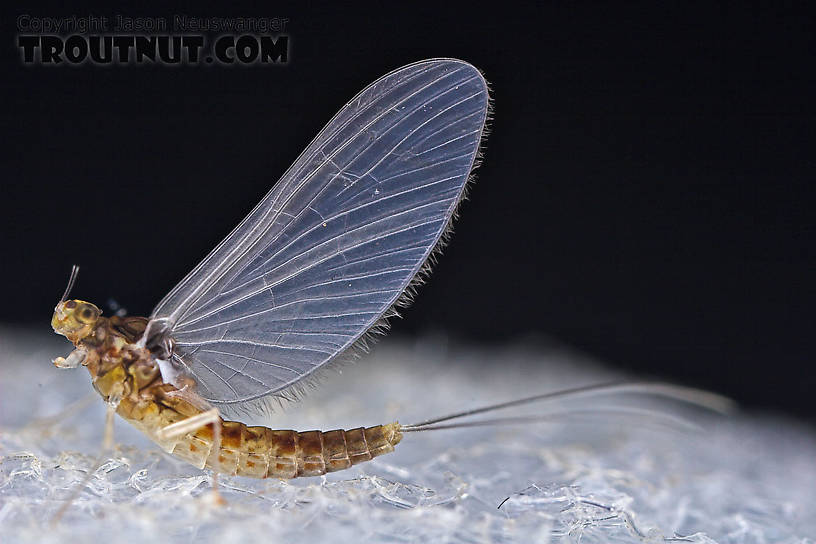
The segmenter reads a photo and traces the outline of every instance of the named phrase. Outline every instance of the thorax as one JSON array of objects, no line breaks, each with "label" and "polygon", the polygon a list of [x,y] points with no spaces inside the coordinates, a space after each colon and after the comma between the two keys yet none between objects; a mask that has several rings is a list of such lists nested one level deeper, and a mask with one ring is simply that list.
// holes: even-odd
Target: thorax
[{"label": "thorax", "polygon": [[91,375],[94,387],[106,401],[116,402],[128,397],[134,400],[146,393],[151,388],[163,384],[159,368],[149,350],[138,345],[138,341],[144,332],[148,319],[140,317],[131,317],[123,318],[114,316],[110,318],[100,318],[91,334],[82,340],[80,344],[87,352],[85,365]]}]

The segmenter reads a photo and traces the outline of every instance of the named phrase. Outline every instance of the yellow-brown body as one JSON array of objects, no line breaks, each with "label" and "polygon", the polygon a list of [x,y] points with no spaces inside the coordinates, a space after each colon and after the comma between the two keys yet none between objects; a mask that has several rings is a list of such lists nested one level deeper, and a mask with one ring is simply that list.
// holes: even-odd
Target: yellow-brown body
[{"label": "yellow-brown body", "polygon": [[[163,379],[159,367],[149,350],[137,344],[145,330],[148,319],[137,317],[99,317],[98,310],[92,321],[80,322],[74,318],[72,310],[91,304],[80,301],[60,302],[53,323],[55,329],[70,339],[84,355],[82,363],[90,372],[94,386],[104,399],[117,405],[116,413],[142,431],[166,451],[200,468],[206,467],[221,473],[259,478],[273,477],[287,479],[303,476],[315,476],[344,469],[392,451],[402,437],[398,423],[346,430],[296,432],[292,430],[277,430],[220,419],[218,423],[205,425],[192,432],[170,439],[162,439],[160,431],[170,425],[205,412],[208,408]],[[220,446],[215,448],[215,426],[220,423]]]}]

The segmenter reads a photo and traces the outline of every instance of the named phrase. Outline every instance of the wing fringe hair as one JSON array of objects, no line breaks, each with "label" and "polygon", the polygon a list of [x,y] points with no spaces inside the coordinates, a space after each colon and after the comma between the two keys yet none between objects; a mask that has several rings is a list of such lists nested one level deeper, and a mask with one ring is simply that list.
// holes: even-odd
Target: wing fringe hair
[{"label": "wing fringe hair", "polygon": [[[326,378],[327,371],[339,372],[342,368],[354,362],[370,351],[374,344],[390,330],[390,319],[401,317],[400,309],[406,308],[412,304],[420,287],[426,282],[452,236],[454,222],[458,219],[461,205],[469,196],[471,186],[476,180],[476,170],[482,165],[487,139],[491,132],[494,110],[493,90],[489,82],[485,79],[487,90],[487,111],[475,157],[460,197],[439,238],[420,267],[406,287],[389,309],[350,346],[323,367],[308,377],[279,391],[266,396],[236,404],[219,404],[218,408],[222,415],[229,417],[268,417],[276,411],[285,411],[288,404],[297,402],[307,395],[309,391],[318,387]],[[485,73],[479,70],[483,78]]]}]

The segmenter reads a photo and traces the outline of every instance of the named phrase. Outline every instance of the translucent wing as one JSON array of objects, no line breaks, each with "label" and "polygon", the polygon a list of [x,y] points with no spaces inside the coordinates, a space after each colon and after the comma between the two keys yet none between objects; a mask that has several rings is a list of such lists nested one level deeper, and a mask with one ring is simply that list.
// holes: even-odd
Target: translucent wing
[{"label": "translucent wing", "polygon": [[174,356],[196,378],[201,396],[214,403],[238,403],[258,398],[294,385],[336,357],[374,325],[407,288],[439,240],[453,214],[474,163],[487,114],[488,98],[486,84],[478,70],[460,60],[436,59],[409,65],[380,78],[356,96],[334,117],[252,212],[189,274],[154,308],[151,329],[175,341]]}]

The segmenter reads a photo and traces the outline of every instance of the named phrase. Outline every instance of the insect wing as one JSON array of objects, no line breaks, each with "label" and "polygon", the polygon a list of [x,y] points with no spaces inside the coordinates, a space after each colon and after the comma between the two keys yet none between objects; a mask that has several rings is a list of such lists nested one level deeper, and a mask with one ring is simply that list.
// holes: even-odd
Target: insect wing
[{"label": "insect wing", "polygon": [[488,95],[485,81],[475,68],[459,60],[437,59],[406,66],[377,80],[343,107],[250,214],[212,252],[157,305],[150,319],[175,341],[174,356],[197,380],[199,394],[212,403],[241,403],[296,385],[350,346],[382,317],[409,285],[441,237],[462,195],[475,159],[487,115]]}]

